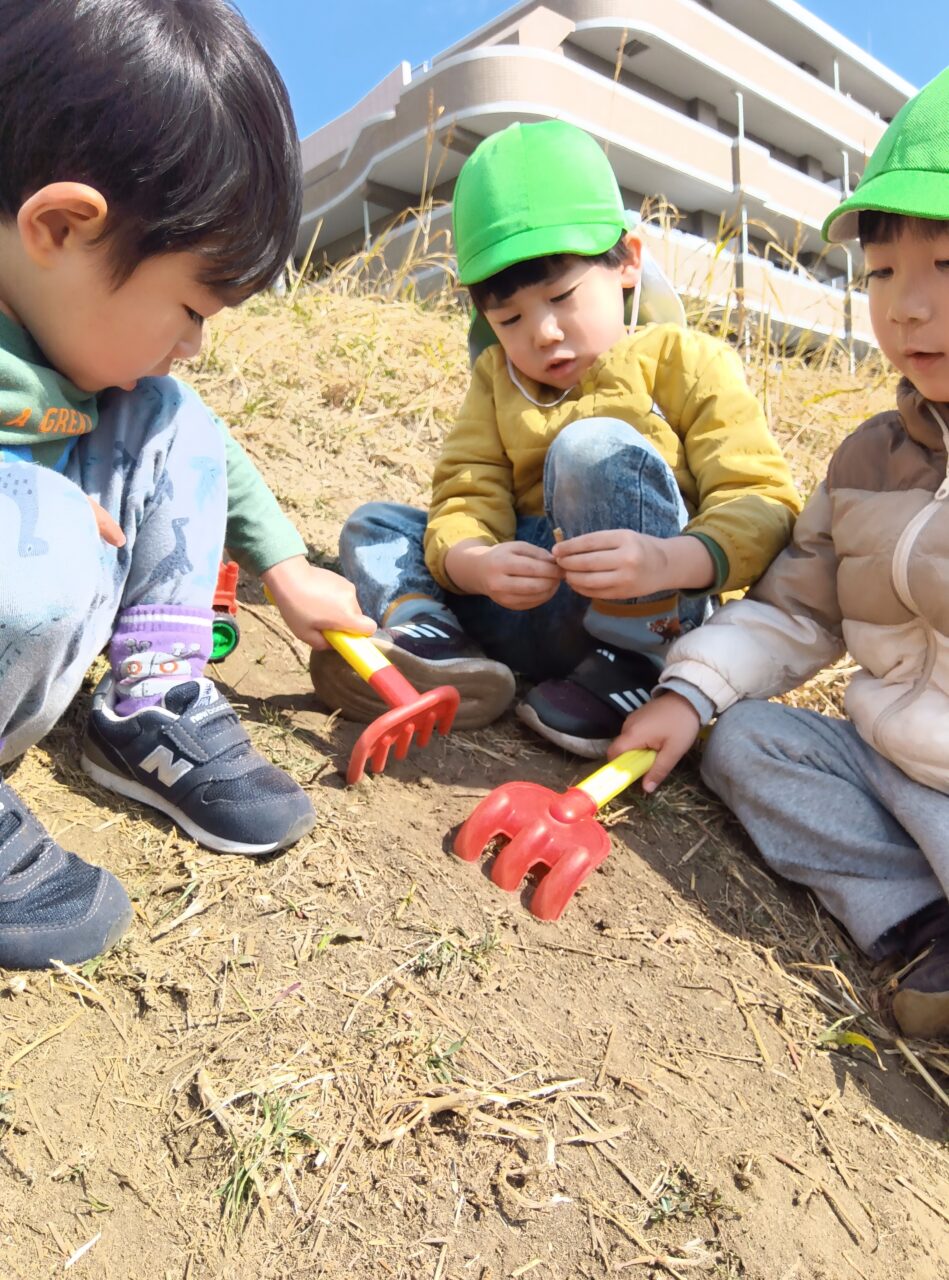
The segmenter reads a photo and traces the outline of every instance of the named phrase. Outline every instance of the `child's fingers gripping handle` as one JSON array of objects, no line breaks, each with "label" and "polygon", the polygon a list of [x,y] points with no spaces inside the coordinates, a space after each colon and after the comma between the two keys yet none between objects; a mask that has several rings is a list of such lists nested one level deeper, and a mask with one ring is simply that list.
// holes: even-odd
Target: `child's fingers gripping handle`
[{"label": "child's fingers gripping handle", "polygon": [[655,761],[656,751],[644,749],[637,749],[624,752],[576,785],[585,792],[596,802],[597,809],[601,807],[648,771]]}]

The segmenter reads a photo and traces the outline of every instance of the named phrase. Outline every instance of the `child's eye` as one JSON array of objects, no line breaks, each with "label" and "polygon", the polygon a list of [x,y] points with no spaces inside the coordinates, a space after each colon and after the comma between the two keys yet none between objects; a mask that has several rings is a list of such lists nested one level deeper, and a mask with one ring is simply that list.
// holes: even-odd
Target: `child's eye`
[{"label": "child's eye", "polygon": [[892,274],[892,268],[879,268],[865,271],[865,279],[869,281],[875,279],[879,280],[889,278]]},{"label": "child's eye", "polygon": [[496,321],[497,324],[502,327],[510,327],[517,323],[521,318],[519,314],[515,314],[515,315]]},{"label": "child's eye", "polygon": [[195,311],[189,307],[185,306],[185,311],[191,321],[199,327],[203,325],[205,317]]},{"label": "child's eye", "polygon": [[564,301],[571,297],[571,296],[575,291],[577,286],[575,285],[565,291],[551,298],[550,301],[554,303],[559,303]]},{"label": "child's eye", "polygon": [[945,259],[941,259],[936,261],[936,265],[938,269],[949,269],[949,260]]}]

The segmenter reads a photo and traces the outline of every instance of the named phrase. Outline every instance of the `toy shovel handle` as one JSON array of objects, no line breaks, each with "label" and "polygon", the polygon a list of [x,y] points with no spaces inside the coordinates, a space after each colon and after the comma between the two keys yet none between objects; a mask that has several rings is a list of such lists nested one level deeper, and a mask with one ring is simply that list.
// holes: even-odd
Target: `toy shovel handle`
[{"label": "toy shovel handle", "polygon": [[590,796],[598,809],[647,772],[656,759],[656,752],[648,749],[638,749],[624,752],[577,784],[576,788],[583,791]]},{"label": "toy shovel handle", "polygon": [[323,631],[324,638],[342,657],[351,668],[379,694],[390,707],[404,706],[417,701],[420,696],[415,689],[369,638],[332,629]]}]

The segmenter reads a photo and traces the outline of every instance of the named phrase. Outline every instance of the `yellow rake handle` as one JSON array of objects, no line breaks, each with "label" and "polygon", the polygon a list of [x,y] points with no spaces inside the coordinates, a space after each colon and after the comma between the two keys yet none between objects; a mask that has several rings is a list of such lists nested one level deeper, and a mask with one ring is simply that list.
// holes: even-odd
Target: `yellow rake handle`
[{"label": "yellow rake handle", "polygon": [[598,809],[601,807],[648,771],[656,759],[656,752],[644,748],[625,752],[575,785],[593,799]]},{"label": "yellow rake handle", "polygon": [[369,638],[335,630],[326,630],[322,634],[327,641],[343,658],[352,669],[365,681],[369,682],[374,674],[392,665]]}]

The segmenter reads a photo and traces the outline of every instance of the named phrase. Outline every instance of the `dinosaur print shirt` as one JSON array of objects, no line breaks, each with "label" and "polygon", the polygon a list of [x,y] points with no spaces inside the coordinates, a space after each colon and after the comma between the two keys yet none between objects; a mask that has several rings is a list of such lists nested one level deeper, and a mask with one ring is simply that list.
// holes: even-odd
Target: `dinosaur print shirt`
[{"label": "dinosaur print shirt", "polygon": [[[25,329],[0,312],[0,462],[26,462],[63,472],[77,440],[95,429],[98,423],[98,396],[82,391],[46,363],[42,352]],[[233,558],[256,575],[281,561],[306,552],[305,544],[293,524],[286,518],[256,467],[223,423],[215,418],[224,436],[228,490],[226,545]]]}]

